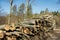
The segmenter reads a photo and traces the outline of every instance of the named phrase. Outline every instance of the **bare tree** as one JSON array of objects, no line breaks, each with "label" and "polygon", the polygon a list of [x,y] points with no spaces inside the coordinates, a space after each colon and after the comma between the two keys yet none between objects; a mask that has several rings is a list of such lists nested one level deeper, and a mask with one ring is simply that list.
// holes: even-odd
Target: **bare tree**
[{"label": "bare tree", "polygon": [[12,20],[12,8],[13,0],[10,0],[10,14],[8,18],[8,24],[10,24],[11,26]]}]

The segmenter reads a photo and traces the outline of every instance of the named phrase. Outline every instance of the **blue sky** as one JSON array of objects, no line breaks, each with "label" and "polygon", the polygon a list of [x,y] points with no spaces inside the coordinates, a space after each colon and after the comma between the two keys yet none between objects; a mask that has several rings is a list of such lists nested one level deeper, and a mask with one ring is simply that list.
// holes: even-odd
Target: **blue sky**
[{"label": "blue sky", "polygon": [[[32,1],[31,5],[32,3],[32,9],[33,13],[40,13],[41,10],[45,10],[47,7],[49,10],[50,11],[60,11],[60,0],[36,0]],[[9,0],[0,0],[0,5],[4,10],[4,12],[8,12],[9,14],[10,8]],[[16,7],[20,6],[21,3],[25,3],[26,5],[26,0],[14,0],[14,4],[12,5],[16,4],[18,6]]]}]

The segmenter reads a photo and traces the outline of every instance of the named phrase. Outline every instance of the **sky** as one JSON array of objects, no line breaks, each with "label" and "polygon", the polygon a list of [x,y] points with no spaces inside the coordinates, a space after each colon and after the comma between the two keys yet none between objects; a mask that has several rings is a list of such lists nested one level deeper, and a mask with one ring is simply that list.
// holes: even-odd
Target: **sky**
[{"label": "sky", "polygon": [[[32,10],[33,13],[40,13],[40,11],[45,10],[47,7],[49,11],[60,11],[60,0],[32,0],[34,1],[31,0]],[[2,8],[4,12],[9,13],[10,11],[10,5],[9,0],[0,0],[0,5]],[[17,8],[23,3],[24,3],[26,4],[26,0],[14,0],[13,5],[16,5],[17,7]]]}]

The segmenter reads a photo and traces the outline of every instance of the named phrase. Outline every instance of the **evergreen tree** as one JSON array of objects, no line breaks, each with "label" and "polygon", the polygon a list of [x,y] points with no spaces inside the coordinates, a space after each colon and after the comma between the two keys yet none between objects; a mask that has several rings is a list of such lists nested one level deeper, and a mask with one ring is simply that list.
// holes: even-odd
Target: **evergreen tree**
[{"label": "evergreen tree", "polygon": [[17,8],[15,4],[13,7],[13,15],[16,15],[17,12]]},{"label": "evergreen tree", "polygon": [[45,11],[41,11],[40,14],[43,14],[44,12]]},{"label": "evergreen tree", "polygon": [[51,13],[54,15],[57,16],[59,15],[59,12],[57,11],[55,11]]},{"label": "evergreen tree", "polygon": [[25,5],[26,4],[22,3],[19,8],[20,14],[23,15],[25,7]]},{"label": "evergreen tree", "polygon": [[45,14],[48,14],[49,12],[48,8],[45,9]]},{"label": "evergreen tree", "polygon": [[29,5],[28,5],[26,14],[28,19],[31,19],[33,15],[32,12],[32,8],[31,4]]},{"label": "evergreen tree", "polygon": [[18,11],[18,15],[17,13],[18,17],[18,21],[23,21],[24,19],[24,14],[25,4],[23,3],[19,6]]},{"label": "evergreen tree", "polygon": [[29,14],[30,12],[30,17],[31,19],[33,15],[32,12],[32,7],[30,3],[30,9]]}]

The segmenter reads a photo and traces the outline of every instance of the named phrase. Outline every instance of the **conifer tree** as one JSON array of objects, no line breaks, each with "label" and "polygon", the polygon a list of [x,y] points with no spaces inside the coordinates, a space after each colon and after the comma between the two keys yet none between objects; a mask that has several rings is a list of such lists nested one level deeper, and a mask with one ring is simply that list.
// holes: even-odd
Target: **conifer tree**
[{"label": "conifer tree", "polygon": [[48,14],[49,12],[48,8],[45,9],[45,14]]},{"label": "conifer tree", "polygon": [[16,15],[17,12],[17,8],[15,4],[13,7],[13,15]]},{"label": "conifer tree", "polygon": [[18,17],[18,22],[21,21],[25,20],[24,19],[24,14],[25,4],[23,2],[18,8],[18,15],[17,13]]}]

